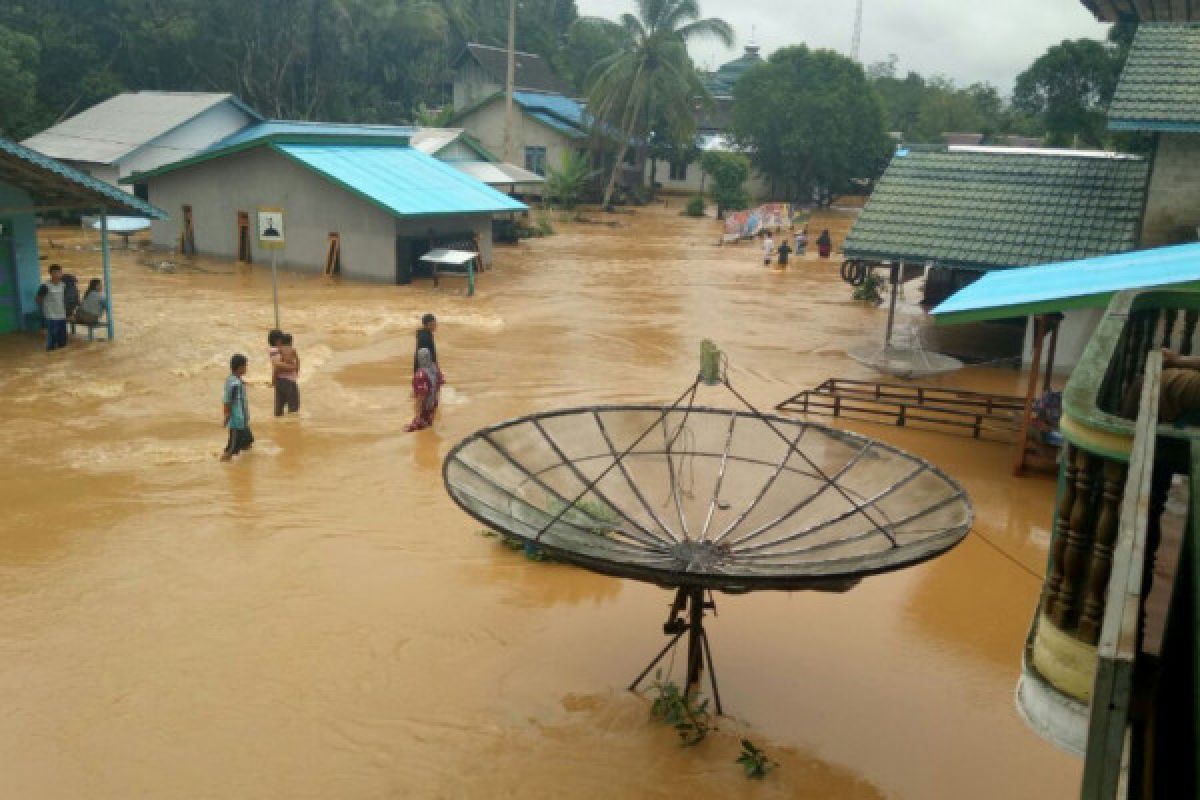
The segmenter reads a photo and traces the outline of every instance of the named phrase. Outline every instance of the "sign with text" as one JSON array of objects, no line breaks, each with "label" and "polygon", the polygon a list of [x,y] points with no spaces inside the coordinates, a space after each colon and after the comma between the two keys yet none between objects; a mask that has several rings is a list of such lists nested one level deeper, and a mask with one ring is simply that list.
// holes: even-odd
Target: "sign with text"
[{"label": "sign with text", "polygon": [[266,249],[283,249],[285,244],[284,227],[284,212],[282,208],[268,208],[264,207],[257,210],[259,246]]}]

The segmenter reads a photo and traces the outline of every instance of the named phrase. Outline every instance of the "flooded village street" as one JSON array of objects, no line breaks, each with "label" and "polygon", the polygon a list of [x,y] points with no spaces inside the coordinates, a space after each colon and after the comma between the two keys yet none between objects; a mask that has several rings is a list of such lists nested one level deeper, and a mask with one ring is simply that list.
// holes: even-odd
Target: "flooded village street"
[{"label": "flooded village street", "polygon": [[[776,593],[718,596],[719,614],[709,625],[725,708],[733,715],[699,748],[681,749],[671,729],[648,720],[648,701],[623,689],[661,645],[668,591],[528,559],[490,539],[450,501],[442,486],[441,459],[458,440],[484,425],[523,414],[573,405],[671,400],[695,378],[700,339],[713,338],[730,356],[730,380],[762,409],[830,377],[873,378],[845,351],[880,339],[887,311],[854,305],[833,261],[802,260],[786,272],[763,269],[754,244],[719,248],[717,223],[651,207],[611,217],[620,226],[560,224],[556,235],[496,250],[496,265],[469,299],[456,279],[407,286],[352,284],[281,272],[281,315],[303,358],[299,419],[271,418],[265,335],[272,322],[269,269],[201,259],[164,271],[153,266],[170,255],[114,250],[113,300],[118,338],[112,345],[76,337],[65,351],[46,354],[30,335],[0,338],[0,466],[5,512],[0,531],[0,759],[2,798],[736,798],[1054,798],[1077,790],[1081,762],[1038,738],[1018,717],[1013,701],[1022,648],[1041,584],[1055,487],[1051,479],[1010,477],[1011,447],[941,434],[841,423],[926,457],[965,485],[977,510],[974,533],[950,554],[921,566],[866,581],[848,594]],[[435,430],[408,435],[413,330],[426,310],[438,314],[438,354],[450,382]],[[221,464],[220,388],[232,352],[248,354],[251,416],[258,445],[232,464]],[[85,279],[99,271],[95,240],[74,231],[54,247],[43,232],[42,254]],[[932,379],[944,385],[1018,394],[1023,384],[1017,370],[974,368]],[[765,782],[749,782],[734,763],[741,735],[753,739],[782,764]],[[734,399],[714,388],[697,399],[728,406]]]}]

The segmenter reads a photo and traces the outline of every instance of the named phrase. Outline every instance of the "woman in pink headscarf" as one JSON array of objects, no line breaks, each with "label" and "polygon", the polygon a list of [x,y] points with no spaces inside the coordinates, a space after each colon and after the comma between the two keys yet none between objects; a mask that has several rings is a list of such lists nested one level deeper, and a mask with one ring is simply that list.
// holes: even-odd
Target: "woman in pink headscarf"
[{"label": "woman in pink headscarf", "polygon": [[417,352],[417,368],[414,373],[413,382],[413,389],[415,401],[415,416],[405,429],[409,432],[425,429],[432,426],[438,405],[440,390],[445,382],[444,376],[434,360],[429,348],[420,348]]}]

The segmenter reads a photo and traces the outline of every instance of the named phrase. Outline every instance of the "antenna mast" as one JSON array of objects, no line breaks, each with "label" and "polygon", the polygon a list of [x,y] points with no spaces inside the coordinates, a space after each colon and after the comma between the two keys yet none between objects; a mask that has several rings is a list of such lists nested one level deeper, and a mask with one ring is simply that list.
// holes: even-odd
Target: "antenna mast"
[{"label": "antenna mast", "polygon": [[507,37],[505,101],[505,114],[503,142],[503,157],[506,163],[516,163],[516,158],[514,138],[514,111],[515,67],[515,44],[516,12],[517,0],[509,0],[509,11]]},{"label": "antenna mast", "polygon": [[863,19],[863,0],[857,0],[855,24],[850,55],[853,61],[860,62],[860,57]]}]

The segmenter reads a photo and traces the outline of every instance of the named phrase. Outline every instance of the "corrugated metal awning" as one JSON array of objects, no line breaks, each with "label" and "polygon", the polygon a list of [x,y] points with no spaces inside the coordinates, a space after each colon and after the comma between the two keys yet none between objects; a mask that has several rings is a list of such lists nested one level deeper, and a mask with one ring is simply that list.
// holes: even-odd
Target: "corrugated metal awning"
[{"label": "corrugated metal awning", "polygon": [[1083,308],[1104,308],[1114,293],[1124,290],[1155,287],[1200,285],[1200,242],[1122,253],[1086,259],[991,272],[948,298],[931,312],[940,325],[1020,317]]},{"label": "corrugated metal awning", "polygon": [[120,189],[8,139],[0,138],[0,183],[7,183],[22,189],[31,197],[33,204],[30,208],[7,208],[0,204],[0,211],[18,212],[22,211],[33,212],[52,209],[66,209],[98,213],[102,208],[111,213],[147,216],[163,220],[167,215],[159,209]]}]

